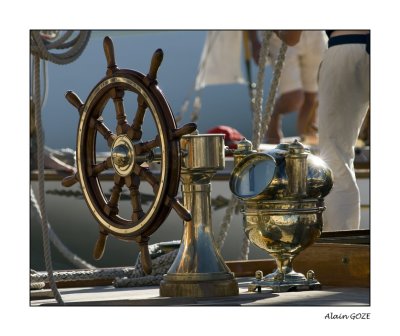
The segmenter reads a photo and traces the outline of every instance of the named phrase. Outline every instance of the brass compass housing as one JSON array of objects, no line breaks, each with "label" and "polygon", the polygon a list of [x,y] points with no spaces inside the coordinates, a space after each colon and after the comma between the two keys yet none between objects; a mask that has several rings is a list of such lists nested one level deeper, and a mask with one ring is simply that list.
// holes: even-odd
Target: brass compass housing
[{"label": "brass compass housing", "polygon": [[237,161],[230,179],[230,188],[233,194],[242,201],[242,210],[245,232],[251,242],[256,246],[264,250],[275,258],[277,266],[276,271],[262,278],[258,272],[255,279],[249,286],[250,291],[261,290],[262,287],[278,292],[294,290],[316,289],[321,287],[311,270],[305,275],[294,271],[292,264],[296,256],[302,251],[314,243],[321,233],[323,225],[322,214],[325,208],[323,199],[331,190],[333,183],[332,173],[328,166],[319,158],[310,153],[301,143],[295,141],[290,144],[281,144],[272,150],[262,153],[251,153]]}]

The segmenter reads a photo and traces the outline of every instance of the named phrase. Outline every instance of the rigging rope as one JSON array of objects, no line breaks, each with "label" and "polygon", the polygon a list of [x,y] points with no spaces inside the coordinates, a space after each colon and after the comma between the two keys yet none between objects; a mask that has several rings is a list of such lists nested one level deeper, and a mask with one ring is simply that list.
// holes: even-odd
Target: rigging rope
[{"label": "rigging rope", "polygon": [[34,93],[35,119],[37,143],[38,151],[37,156],[38,176],[39,198],[39,207],[42,221],[41,224],[43,235],[43,243],[45,263],[46,269],[49,275],[49,282],[56,301],[60,304],[64,304],[56,285],[53,275],[52,263],[49,239],[47,216],[45,208],[44,189],[44,145],[41,120],[40,83],[40,57],[36,54],[34,57]]},{"label": "rigging rope", "polygon": [[[37,146],[38,151],[37,156],[39,198],[38,202],[38,206],[41,222],[45,264],[48,275],[50,287],[57,302],[62,305],[64,303],[60,294],[53,276],[52,260],[51,256],[49,227],[51,228],[47,218],[44,193],[44,139],[41,118],[41,109],[46,97],[47,86],[45,82],[45,93],[43,101],[41,101],[40,72],[40,59],[47,60],[57,64],[67,64],[77,59],[81,54],[89,41],[90,31],[81,31],[74,39],[67,41],[72,35],[74,31],[67,31],[60,39],[56,40],[52,43],[45,43],[39,31],[31,31],[31,52],[33,56],[33,75],[34,79],[33,88],[34,115],[35,119]],[[70,49],[64,53],[53,54],[48,51],[53,48],[56,49]],[[52,235],[53,241],[57,241],[56,236]],[[31,194],[34,198],[32,189]],[[45,69],[44,67],[44,74],[46,74]],[[56,36],[60,36],[57,32]]]},{"label": "rigging rope", "polygon": [[[140,252],[138,256],[134,267],[119,267],[104,269],[76,270],[68,271],[62,271],[54,272],[54,280],[59,281],[95,280],[113,280],[113,285],[116,287],[126,287],[155,285],[159,285],[163,277],[163,275],[167,273],[173,262],[178,252],[178,249],[166,253],[160,252],[160,244],[152,244],[149,248],[152,259],[152,272],[150,275],[146,275],[141,264]],[[31,285],[31,289],[36,288],[43,288],[50,278],[48,272],[38,272],[31,270],[30,279]]]},{"label": "rigging rope", "polygon": [[255,110],[253,113],[253,132],[252,136],[253,148],[255,149],[259,148],[254,145],[260,137],[260,127],[262,116],[262,108],[264,88],[265,68],[266,63],[268,55],[269,47],[269,41],[272,35],[272,31],[265,31],[263,34],[263,38],[259,57],[258,64],[259,68],[257,76],[256,92],[255,101]]},{"label": "rigging rope", "polygon": [[[76,37],[68,41],[68,40],[72,35],[74,31],[68,31],[57,40],[51,43],[45,42],[42,37],[39,30],[32,30],[31,33],[31,53],[35,55],[39,55],[43,59],[50,61],[55,64],[64,65],[70,63],[74,61],[81,55],[87,44],[89,40],[91,33],[90,31],[80,31]],[[71,48],[63,53],[51,53],[50,50],[53,49],[68,49],[66,48]]]},{"label": "rigging rope", "polygon": [[[253,139],[252,137],[253,148],[258,149],[262,139],[268,128],[275,102],[276,93],[286,54],[287,46],[283,41],[273,70],[273,77],[271,83],[267,101],[265,107],[264,114],[262,114],[263,96],[264,89],[265,67],[269,52],[269,42],[273,33],[272,31],[264,31],[260,53],[258,62],[259,68],[257,76],[256,92],[254,100],[254,104],[251,105],[253,109]],[[229,227],[233,210],[237,203],[232,199],[236,198],[232,196],[221,225],[217,243],[219,250],[221,250]],[[250,247],[250,242],[246,235],[243,236],[240,259],[247,260],[248,258]]]},{"label": "rigging rope", "polygon": [[264,137],[268,129],[269,123],[271,119],[272,114],[275,103],[277,88],[278,87],[283,65],[284,64],[285,56],[287,49],[287,43],[282,42],[277,60],[276,61],[274,68],[273,76],[269,92],[268,99],[265,106],[265,111],[262,117],[261,124],[261,131],[259,132],[259,136],[258,141],[253,144],[254,148],[258,149],[261,141]]}]

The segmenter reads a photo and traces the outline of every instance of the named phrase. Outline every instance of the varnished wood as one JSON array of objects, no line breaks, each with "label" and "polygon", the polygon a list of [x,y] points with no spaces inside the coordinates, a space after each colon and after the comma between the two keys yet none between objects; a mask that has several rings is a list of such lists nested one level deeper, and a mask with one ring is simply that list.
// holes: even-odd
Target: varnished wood
[{"label": "varnished wood", "polygon": [[118,68],[116,64],[115,57],[114,46],[112,41],[110,37],[106,36],[104,39],[103,44],[104,52],[106,57],[107,63],[107,69],[108,69],[106,73],[108,75],[112,75]]},{"label": "varnished wood", "polygon": [[196,124],[194,123],[189,123],[177,129],[173,132],[173,137],[176,138],[181,138],[182,136],[190,134],[194,132],[197,128]]},{"label": "varnished wood", "polygon": [[99,233],[99,236],[94,248],[93,252],[93,256],[95,260],[100,260],[102,257],[104,253],[106,242],[108,235],[106,232],[101,230]]},{"label": "varnished wood", "polygon": [[144,96],[139,95],[137,99],[138,107],[137,105],[137,110],[132,124],[127,134],[129,138],[133,140],[137,140],[141,139],[142,135],[142,131],[141,127],[143,123],[145,111],[146,111],[147,105],[143,97]]},{"label": "varnished wood", "polygon": [[152,270],[152,264],[151,259],[148,248],[148,238],[146,237],[141,236],[137,242],[139,243],[140,251],[140,259],[142,266],[143,271],[147,274],[151,274]]},{"label": "varnished wood", "polygon": [[74,173],[76,174],[70,176],[64,177],[62,181],[62,185],[65,187],[70,187],[79,182],[79,178],[78,173]]},{"label": "varnished wood", "polygon": [[152,149],[156,147],[160,146],[160,140],[159,136],[156,136],[156,138],[150,141],[142,142],[144,143],[135,144],[135,150],[137,155],[139,155],[148,152]]},{"label": "varnished wood", "polygon": [[163,52],[161,49],[157,49],[154,53],[152,58],[148,75],[145,77],[144,81],[147,86],[149,86],[156,83],[157,73],[158,69],[162,62],[163,58]]},{"label": "varnished wood", "polygon": [[107,143],[109,147],[111,147],[116,138],[116,135],[110,130],[108,128],[104,123],[102,117],[99,118],[95,120],[92,118],[91,117],[91,122],[93,122],[93,127],[95,127],[98,132],[103,136]]},{"label": "varnished wood", "polygon": [[[173,201],[178,191],[181,162],[180,155],[179,131],[174,138],[173,133],[177,128],[171,109],[162,92],[157,85],[157,72],[163,57],[162,49],[156,50],[152,58],[149,71],[146,76],[137,71],[126,69],[118,69],[115,59],[114,47],[110,38],[106,37],[103,44],[107,65],[107,75],[93,88],[85,105],[85,113],[81,115],[80,126],[78,130],[77,165],[81,173],[80,182],[84,188],[83,194],[91,212],[104,230],[120,239],[127,241],[137,240],[140,236],[141,241],[156,231],[170,213],[171,207],[175,207],[180,213],[184,214],[177,203]],[[130,180],[129,187],[131,194],[132,215],[125,218],[121,214],[115,215],[115,211],[118,206],[118,201],[123,185],[116,184],[107,203],[102,184],[107,168],[111,167],[111,157],[107,158],[106,162],[96,163],[96,143],[98,132],[104,137],[111,149],[118,135],[125,135],[135,143],[133,157],[138,154],[139,149],[144,155],[134,164],[132,175],[137,175],[152,186],[154,192],[157,196],[151,208],[143,215],[141,208],[140,190]],[[156,124],[157,133],[155,138],[141,147],[137,144],[142,142],[142,126],[147,109],[152,115],[152,119]],[[128,123],[123,98],[127,91],[137,96],[137,110],[131,127]],[[152,155],[145,155],[158,145],[163,153],[158,171],[156,176],[139,165],[149,164],[152,159]],[[115,134],[104,124],[102,115],[111,98],[113,100],[117,124]],[[79,100],[70,93],[69,101],[80,107]],[[163,176],[162,181],[158,176],[159,172]]]},{"label": "varnished wood", "polygon": [[127,122],[124,105],[123,99],[124,95],[124,91],[120,89],[114,89],[112,94],[112,98],[114,103],[116,114],[117,124],[116,131],[117,135],[124,134],[126,134],[130,128],[129,124]]},{"label": "varnished wood", "polygon": [[67,91],[65,95],[67,101],[77,109],[80,115],[82,113],[82,109],[84,105],[83,103],[77,95],[77,94],[72,91]]},{"label": "varnished wood", "polygon": [[133,185],[133,186],[129,188],[130,192],[131,201],[132,209],[132,221],[137,222],[144,216],[144,213],[141,204],[141,196],[139,190],[139,186]]},{"label": "varnished wood", "polygon": [[180,203],[177,199],[168,197],[167,201],[168,203],[175,211],[180,218],[185,221],[188,221],[192,220],[192,216],[190,212]]},{"label": "varnished wood", "polygon": [[108,157],[107,159],[100,163],[93,166],[92,167],[90,170],[90,176],[97,176],[102,172],[108,169],[113,167],[111,157]]}]

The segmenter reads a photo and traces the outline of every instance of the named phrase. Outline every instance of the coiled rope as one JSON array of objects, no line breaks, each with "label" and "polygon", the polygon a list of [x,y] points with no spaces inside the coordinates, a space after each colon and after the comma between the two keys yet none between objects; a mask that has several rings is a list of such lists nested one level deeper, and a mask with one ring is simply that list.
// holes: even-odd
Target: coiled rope
[{"label": "coiled rope", "polygon": [[[64,35],[61,35],[61,37],[53,42],[49,43],[44,41],[39,31],[31,31],[31,53],[35,55],[39,55],[41,59],[47,60],[51,62],[56,64],[63,65],[70,63],[74,61],[81,55],[87,44],[90,38],[91,32],[89,31],[79,31],[76,37],[70,40],[67,40],[73,35],[74,31],[66,31]],[[70,48],[66,52],[62,53],[53,53],[49,51],[53,49],[57,50]]]},{"label": "coiled rope", "polygon": [[[160,244],[155,244],[150,246],[149,245],[150,254],[152,261],[152,272],[150,275],[146,275],[141,264],[140,252],[138,256],[134,267],[126,267],[103,269],[77,270],[53,272],[53,278],[57,281],[99,280],[113,280],[114,287],[133,287],[140,286],[159,285],[162,279],[164,274],[166,274],[171,266],[178,252],[178,248],[172,251],[167,253],[160,252]],[[46,283],[50,281],[49,272],[39,272],[31,271],[30,278],[31,288],[44,288]]]}]

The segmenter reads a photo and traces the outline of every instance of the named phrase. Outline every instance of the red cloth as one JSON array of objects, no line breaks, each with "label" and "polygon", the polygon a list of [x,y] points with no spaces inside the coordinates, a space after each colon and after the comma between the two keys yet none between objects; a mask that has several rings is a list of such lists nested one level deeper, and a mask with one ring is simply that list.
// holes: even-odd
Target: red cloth
[{"label": "red cloth", "polygon": [[207,133],[214,134],[223,134],[225,135],[224,139],[226,147],[227,146],[231,149],[236,149],[237,147],[237,143],[243,139],[244,137],[239,131],[231,127],[223,125],[219,125],[207,131]]}]

